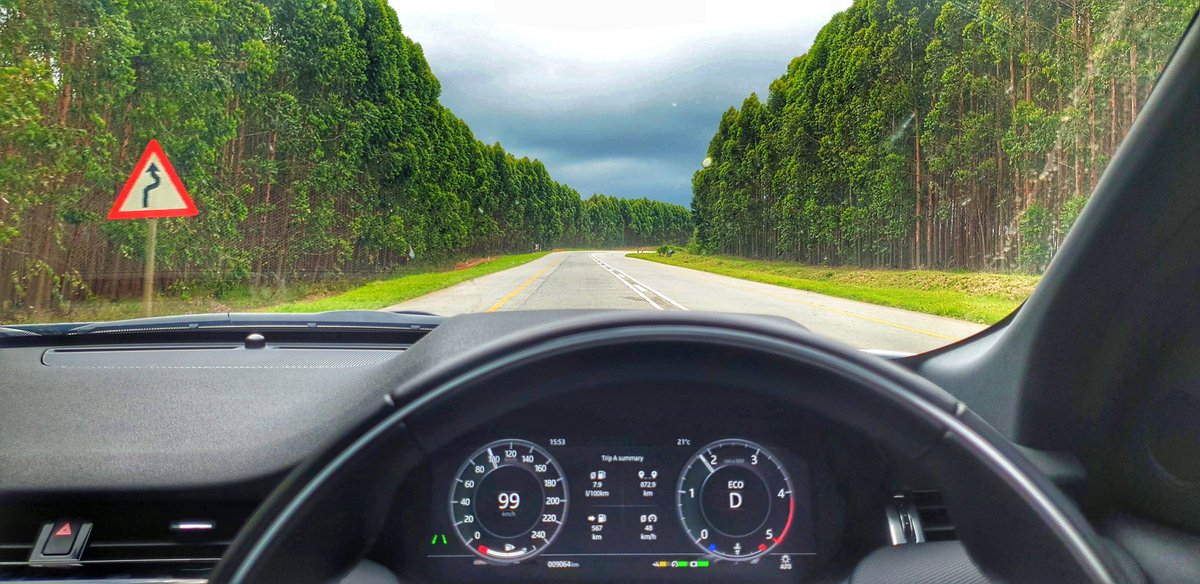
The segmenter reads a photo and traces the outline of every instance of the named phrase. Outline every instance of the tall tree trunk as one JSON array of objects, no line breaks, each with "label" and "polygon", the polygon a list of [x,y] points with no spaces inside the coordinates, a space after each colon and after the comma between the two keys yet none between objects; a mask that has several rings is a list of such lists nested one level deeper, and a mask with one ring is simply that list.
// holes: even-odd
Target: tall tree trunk
[{"label": "tall tree trunk", "polygon": [[[40,261],[34,287],[31,304],[38,307],[50,307],[53,288],[51,281],[56,270],[56,262],[58,243],[56,235],[59,231],[59,222],[57,216],[56,205],[52,199],[44,208],[43,221],[31,226],[42,239],[40,249],[35,257]],[[59,129],[66,131],[74,93],[73,77],[79,45],[74,36],[79,27],[79,23],[76,19],[71,26],[70,33],[72,37],[59,61],[61,85],[55,118]],[[60,177],[56,188],[63,189],[67,188],[75,175],[67,174]]]},{"label": "tall tree trunk", "polygon": [[[257,248],[260,255],[255,277],[257,287],[261,285],[262,275],[266,268],[267,249],[266,240],[270,210],[272,186],[275,178],[273,171],[269,171],[264,189],[263,205],[259,229],[259,242]],[[278,133],[273,131],[268,144],[270,166],[273,167]]]},{"label": "tall tree trunk", "polygon": [[1110,125],[1109,148],[1110,157],[1115,152],[1117,144],[1117,129],[1119,114],[1119,110],[1117,106],[1117,97],[1116,80],[1110,78]]},{"label": "tall tree trunk", "polygon": [[132,120],[133,99],[128,99],[125,104],[123,118],[123,132],[122,141],[118,151],[118,156],[117,163],[119,167],[123,167],[127,157],[128,146],[131,144]]},{"label": "tall tree trunk", "polygon": [[1137,51],[1136,44],[1131,42],[1129,55],[1130,59],[1130,84],[1129,88],[1130,110],[1130,124],[1132,124],[1138,113],[1138,96],[1139,88],[1137,70]]},{"label": "tall tree trunk", "polygon": [[915,122],[915,167],[916,219],[914,227],[914,256],[913,261],[914,265],[919,267],[922,263],[921,254],[921,230],[922,214],[921,193],[922,181],[921,168],[922,164],[921,141],[921,120],[918,112],[915,108],[913,114]]},{"label": "tall tree trunk", "polygon": [[934,195],[933,190],[933,180],[928,180],[926,185],[927,193],[926,208],[925,213],[927,216],[925,223],[925,263],[922,265],[931,266],[936,263],[936,259],[933,254],[934,253],[933,238],[934,233],[933,224],[935,217],[933,199]]},{"label": "tall tree trunk", "polygon": [[1071,34],[1072,44],[1074,45],[1078,38],[1078,0],[1072,0],[1071,5]]},{"label": "tall tree trunk", "polygon": [[[60,94],[60,103],[58,119],[59,124],[65,128],[67,123],[67,117],[73,95],[73,86],[71,77],[74,67],[76,59],[78,45],[76,40],[72,39],[69,43],[65,61],[62,65],[62,86]],[[76,19],[72,26],[72,35],[79,26],[79,23]]]},{"label": "tall tree trunk", "polygon": [[1025,0],[1024,5],[1024,48],[1025,68],[1024,72],[1025,92],[1025,99],[1032,102],[1032,58],[1031,29],[1029,9],[1030,9],[1030,0]]},{"label": "tall tree trunk", "polygon": [[1089,190],[1096,184],[1096,167],[1098,155],[1098,146],[1096,138],[1095,82],[1092,37],[1091,11],[1089,7],[1085,14],[1086,80],[1088,84],[1089,120],[1089,155],[1088,172],[1090,181]]},{"label": "tall tree trunk", "polygon": [[[281,288],[285,287],[286,279],[284,272],[285,263],[289,250],[289,234],[290,222],[288,218],[290,203],[290,191],[284,188],[285,198],[282,205],[284,211],[282,225],[283,232],[280,239],[282,244],[279,251],[276,269],[277,284]],[[290,169],[295,167],[295,156],[291,155],[287,167]]]}]

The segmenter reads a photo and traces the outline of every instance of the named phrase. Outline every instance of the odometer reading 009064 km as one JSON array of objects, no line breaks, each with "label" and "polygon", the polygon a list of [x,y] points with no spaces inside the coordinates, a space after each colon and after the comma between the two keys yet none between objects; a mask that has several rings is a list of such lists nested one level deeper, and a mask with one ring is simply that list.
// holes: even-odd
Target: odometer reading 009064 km
[{"label": "odometer reading 009064 km", "polygon": [[749,560],[767,553],[785,539],[795,513],[791,480],[781,462],[763,447],[745,440],[725,439],[706,445],[692,457],[680,476],[677,492],[678,512],[684,528],[691,540],[704,551],[717,557],[735,561]]},{"label": "odometer reading 009064 km", "polygon": [[562,527],[567,511],[567,485],[559,464],[539,446],[524,440],[511,439],[492,442],[476,451],[462,465],[450,490],[450,512],[455,531],[463,543],[474,553],[492,562],[513,563],[533,557],[550,545]]}]

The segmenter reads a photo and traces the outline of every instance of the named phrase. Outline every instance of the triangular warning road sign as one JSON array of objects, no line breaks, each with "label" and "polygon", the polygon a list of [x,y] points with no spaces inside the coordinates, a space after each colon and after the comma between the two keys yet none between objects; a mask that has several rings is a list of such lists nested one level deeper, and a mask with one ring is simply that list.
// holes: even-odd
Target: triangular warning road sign
[{"label": "triangular warning road sign", "polygon": [[69,522],[63,524],[53,535],[56,537],[63,537],[72,535],[71,525]]},{"label": "triangular warning road sign", "polygon": [[108,215],[108,220],[194,216],[198,214],[198,210],[158,142],[152,139],[147,146],[130,177],[124,185]]}]

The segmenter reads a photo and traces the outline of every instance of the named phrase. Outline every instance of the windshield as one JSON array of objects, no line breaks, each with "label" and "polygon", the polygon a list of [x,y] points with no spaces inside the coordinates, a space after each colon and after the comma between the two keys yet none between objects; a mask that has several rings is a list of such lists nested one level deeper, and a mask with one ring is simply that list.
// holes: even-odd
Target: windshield
[{"label": "windshield", "polygon": [[506,0],[452,3],[399,0],[168,0],[84,3],[55,0],[0,1],[0,323],[84,322],[187,313],[394,309],[439,313],[571,308],[723,311],[779,315],[861,348],[919,352],[971,335],[1009,314],[1031,293],[1147,99],[1198,5],[1194,0],[996,0],[808,2],[567,2]]}]

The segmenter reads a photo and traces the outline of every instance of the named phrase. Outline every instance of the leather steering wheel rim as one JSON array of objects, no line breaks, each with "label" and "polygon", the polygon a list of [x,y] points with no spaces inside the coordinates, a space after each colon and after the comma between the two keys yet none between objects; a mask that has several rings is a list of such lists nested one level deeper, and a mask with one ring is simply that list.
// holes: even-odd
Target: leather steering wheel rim
[{"label": "leather steering wheel rim", "polygon": [[[813,335],[791,323],[712,314],[686,313],[615,314],[586,316],[515,332],[479,346],[429,368],[402,382],[395,380],[385,408],[295,469],[263,504],[239,534],[212,575],[211,583],[277,581],[277,574],[306,554],[299,537],[316,517],[328,517],[328,510],[321,512],[321,501],[363,462],[364,453],[386,440],[403,441],[405,420],[433,404],[476,390],[492,376],[553,358],[601,347],[691,343],[775,359],[794,367],[824,367],[850,379],[863,395],[821,396],[825,400],[852,400],[855,408],[893,408],[871,414],[906,419],[915,425],[907,428],[871,428],[907,440],[916,424],[940,437],[940,444],[930,444],[924,455],[936,472],[947,472],[937,458],[961,457],[946,464],[981,468],[990,476],[1002,509],[1010,505],[1005,521],[1026,520],[1035,549],[1021,549],[1022,542],[1007,542],[997,553],[976,534],[973,546],[970,527],[964,527],[963,540],[975,561],[990,575],[1029,581],[1029,574],[1009,564],[1020,555],[1035,552],[1054,573],[1037,574],[1033,579],[1115,583],[1127,580],[1090,525],[1067,498],[998,432],[943,390],[900,366]],[[385,500],[400,481],[380,479],[381,488],[370,496]],[[379,527],[369,523],[352,529],[368,531]],[[315,582],[329,577],[310,570]],[[377,467],[361,476],[382,476]],[[337,562],[345,562],[351,550],[344,550]]]}]

